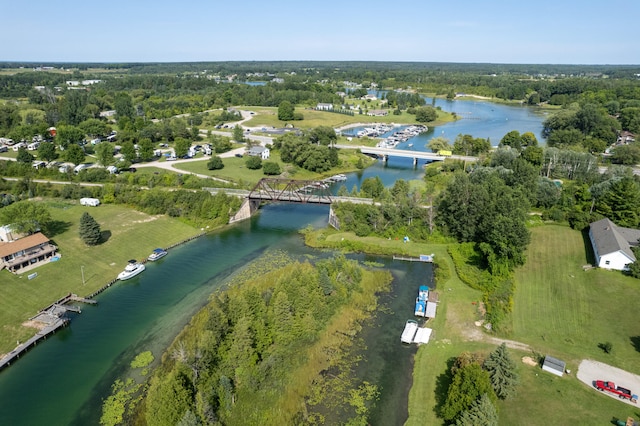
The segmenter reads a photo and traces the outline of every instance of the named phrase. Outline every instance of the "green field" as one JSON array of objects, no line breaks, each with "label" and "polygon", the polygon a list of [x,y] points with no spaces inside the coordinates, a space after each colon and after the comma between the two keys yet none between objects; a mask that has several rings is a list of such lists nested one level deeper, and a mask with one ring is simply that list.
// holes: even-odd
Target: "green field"
[{"label": "green field", "polygon": [[[587,256],[592,256],[588,236],[583,239],[583,234],[564,226],[548,225],[532,229],[532,241],[527,251],[527,264],[516,273],[517,286],[513,316],[513,332],[510,338],[528,343],[541,353],[549,353],[568,362],[568,368],[576,368],[579,361],[586,358],[594,359],[640,375],[640,353],[631,339],[640,337],[640,326],[637,315],[640,304],[640,281],[626,276],[619,272],[596,269],[586,271],[581,267],[588,263]],[[613,344],[613,354],[605,354],[597,345],[608,341]]]},{"label": "green field", "polygon": [[[242,124],[247,127],[271,127],[282,128],[287,124],[291,124],[295,127],[306,129],[314,128],[320,126],[327,126],[335,128],[351,124],[360,123],[386,123],[409,124],[416,124],[415,115],[407,113],[403,111],[401,115],[393,115],[391,112],[388,116],[378,117],[356,114],[353,116],[309,109],[296,108],[296,112],[303,113],[304,119],[300,121],[294,121],[288,122],[282,121],[277,118],[277,107],[268,107],[249,106],[240,108],[256,112],[256,116]],[[439,125],[453,120],[452,115],[438,110],[438,120],[428,124],[432,126]]]},{"label": "green field", "polygon": [[[116,277],[126,264],[128,259],[144,259],[155,247],[165,247],[197,234],[199,230],[167,216],[152,216],[122,206],[104,205],[97,207],[83,207],[74,202],[46,202],[58,229],[55,235],[49,237],[58,247],[62,256],[59,261],[45,264],[29,272],[37,272],[39,276],[29,281],[25,274],[14,275],[5,270],[0,271],[0,322],[3,326],[0,332],[0,353],[13,349],[17,340],[23,341],[35,334],[35,329],[20,326],[20,324],[57,299],[71,292],[84,296],[92,293]],[[97,246],[88,247],[82,243],[78,235],[79,218],[87,210],[100,225],[106,241]],[[82,268],[84,272],[85,283],[82,282]]]},{"label": "green field", "polygon": [[[619,273],[597,270],[583,271],[582,266],[587,263],[588,251],[581,233],[565,226],[548,225],[532,228],[532,241],[529,247],[527,264],[517,271],[517,286],[513,316],[513,333],[503,337],[527,344],[538,354],[550,354],[566,361],[571,374],[561,378],[520,362],[523,356],[536,356],[532,351],[509,350],[518,367],[520,383],[515,398],[499,402],[500,425],[540,425],[573,424],[598,425],[609,424],[613,418],[640,417],[638,408],[601,395],[574,377],[581,359],[590,358],[640,374],[640,353],[635,348],[631,339],[640,335],[640,326],[636,318],[640,283]],[[440,298],[437,318],[428,324],[435,330],[431,342],[419,349],[415,359],[407,425],[445,425],[437,415],[436,406],[446,397],[448,361],[464,351],[490,352],[498,344],[488,341],[489,336],[472,323],[481,318],[476,306],[483,295],[463,284],[454,272],[446,283],[438,283]],[[446,251],[446,245],[410,243],[366,237],[361,239],[350,233],[332,232],[325,239],[329,246],[364,247],[380,246],[379,251],[417,255],[421,253],[435,253],[437,258],[445,260],[453,273],[453,263]],[[597,347],[599,342],[613,342],[613,353],[609,356]]]},{"label": "green field", "polygon": [[[247,156],[242,157],[244,158],[232,157],[223,158],[222,160],[225,167],[220,170],[207,170],[208,159],[200,161],[193,161],[175,164],[174,168],[180,170],[197,173],[232,181],[237,183],[242,182],[246,184],[256,184],[259,180],[270,176],[266,176],[262,169],[254,170],[248,169],[245,164]],[[269,160],[264,160],[278,163],[283,173],[279,176],[271,176],[272,177],[286,177],[299,180],[313,180],[336,174],[349,172],[357,170],[354,165],[357,161],[358,157],[355,151],[347,152],[350,150],[340,150],[339,156],[342,166],[334,168],[331,171],[324,174],[315,173],[281,161],[279,153],[272,151]],[[366,156],[360,155],[366,165],[375,161]]]}]

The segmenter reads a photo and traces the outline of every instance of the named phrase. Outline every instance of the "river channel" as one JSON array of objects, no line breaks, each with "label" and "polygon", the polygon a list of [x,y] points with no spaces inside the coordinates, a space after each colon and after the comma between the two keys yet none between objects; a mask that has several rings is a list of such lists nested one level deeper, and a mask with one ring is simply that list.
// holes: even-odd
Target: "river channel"
[{"label": "river channel", "polygon": [[[71,324],[31,350],[13,365],[0,373],[0,425],[85,425],[98,424],[102,400],[108,396],[112,382],[127,372],[129,363],[138,352],[151,350],[158,360],[163,351],[194,314],[206,303],[208,295],[225,285],[231,275],[268,250],[283,250],[291,256],[303,260],[310,256],[320,257],[328,254],[305,247],[297,230],[308,226],[325,227],[329,208],[321,206],[285,204],[275,204],[261,208],[261,213],[250,220],[208,235],[173,249],[167,257],[148,266],[145,272],[132,280],[118,283],[97,297],[98,306],[83,306],[82,313],[73,317]],[[391,293],[382,299],[383,307],[361,333],[367,347],[367,363],[360,368],[359,375],[381,386],[381,398],[372,414],[372,425],[401,425],[406,420],[408,393],[411,386],[411,372],[415,348],[400,345],[399,338],[405,321],[413,316],[413,302],[419,285],[432,283],[430,264],[396,261],[386,257],[358,255],[358,259],[380,263],[394,275]],[[372,176],[380,176],[386,186],[390,186],[398,179],[414,179],[422,176],[421,168],[414,168],[411,161],[391,161],[386,165],[379,163],[359,173],[350,174],[346,183],[348,189],[359,186],[363,179]],[[543,118],[538,117],[539,130]],[[484,120],[468,120],[480,124]],[[521,132],[530,130],[515,127]]]}]

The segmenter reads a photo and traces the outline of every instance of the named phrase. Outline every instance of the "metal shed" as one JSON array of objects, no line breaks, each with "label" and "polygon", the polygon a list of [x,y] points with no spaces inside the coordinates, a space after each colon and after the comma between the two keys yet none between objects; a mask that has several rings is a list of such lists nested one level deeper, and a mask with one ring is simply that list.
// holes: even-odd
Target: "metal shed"
[{"label": "metal shed", "polygon": [[550,356],[546,354],[542,368],[542,369],[560,377],[562,377],[564,373],[566,365],[565,362]]}]

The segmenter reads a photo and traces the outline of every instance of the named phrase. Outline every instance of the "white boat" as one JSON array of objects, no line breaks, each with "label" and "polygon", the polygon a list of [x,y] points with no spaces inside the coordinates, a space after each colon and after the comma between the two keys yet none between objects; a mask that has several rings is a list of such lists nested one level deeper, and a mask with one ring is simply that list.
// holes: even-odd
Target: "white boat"
[{"label": "white boat", "polygon": [[165,250],[161,248],[157,248],[153,250],[153,252],[146,258],[150,261],[155,261],[160,259],[168,254],[169,253]]},{"label": "white boat", "polygon": [[418,330],[418,325],[417,321],[413,320],[407,320],[406,324],[401,337],[401,342],[409,344],[413,343],[416,334]]},{"label": "white boat", "polygon": [[129,260],[129,262],[125,268],[118,276],[118,280],[126,280],[131,278],[137,275],[145,270],[144,264],[140,263],[135,260]]}]

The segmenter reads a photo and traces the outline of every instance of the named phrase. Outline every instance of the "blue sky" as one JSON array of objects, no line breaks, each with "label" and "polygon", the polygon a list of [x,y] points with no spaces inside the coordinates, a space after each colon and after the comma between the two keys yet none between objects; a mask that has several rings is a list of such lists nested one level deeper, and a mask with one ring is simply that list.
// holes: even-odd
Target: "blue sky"
[{"label": "blue sky", "polygon": [[640,45],[635,34],[640,16],[640,0],[581,1],[569,0],[541,1],[501,0],[408,1],[350,0],[270,0],[257,1],[185,0],[181,1],[113,0],[104,2],[72,0],[0,0],[1,31],[0,40],[0,61],[67,62],[157,62],[251,60],[348,60],[583,64],[640,64]]}]

